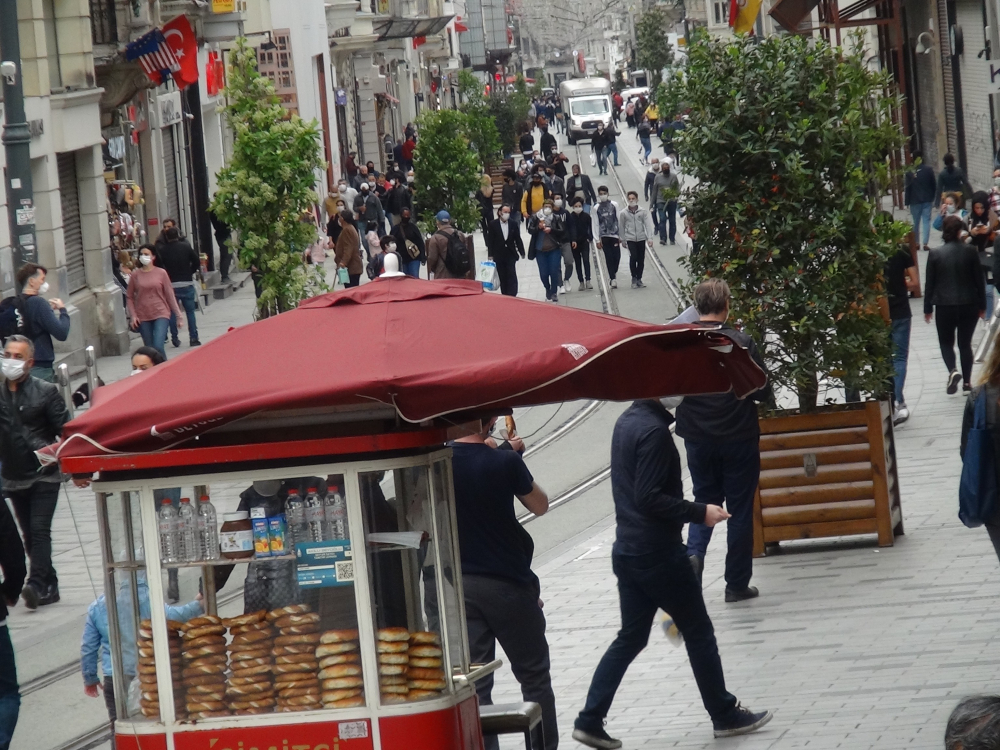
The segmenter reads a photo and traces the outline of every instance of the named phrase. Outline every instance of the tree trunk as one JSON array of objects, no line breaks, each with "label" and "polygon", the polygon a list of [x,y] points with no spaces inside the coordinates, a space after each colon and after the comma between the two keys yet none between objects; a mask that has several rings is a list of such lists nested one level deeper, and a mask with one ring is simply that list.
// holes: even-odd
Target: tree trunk
[{"label": "tree trunk", "polygon": [[815,373],[809,373],[801,376],[797,384],[797,391],[799,402],[799,408],[802,413],[810,413],[817,410],[818,387],[818,380]]}]

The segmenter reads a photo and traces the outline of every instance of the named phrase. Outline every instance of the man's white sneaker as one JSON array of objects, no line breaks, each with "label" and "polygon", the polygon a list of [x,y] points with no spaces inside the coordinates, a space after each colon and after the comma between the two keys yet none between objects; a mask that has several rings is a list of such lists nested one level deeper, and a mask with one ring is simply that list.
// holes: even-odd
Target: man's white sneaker
[{"label": "man's white sneaker", "polygon": [[897,405],[893,415],[893,425],[899,425],[908,420],[910,414],[906,405],[903,403]]}]

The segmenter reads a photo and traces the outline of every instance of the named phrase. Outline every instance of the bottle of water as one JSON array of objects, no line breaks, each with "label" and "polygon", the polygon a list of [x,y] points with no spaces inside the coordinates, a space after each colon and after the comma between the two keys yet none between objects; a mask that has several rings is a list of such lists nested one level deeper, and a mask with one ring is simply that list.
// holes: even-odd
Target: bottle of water
[{"label": "bottle of water", "polygon": [[317,542],[323,541],[325,537],[324,532],[325,518],[323,502],[317,492],[317,488],[310,487],[304,500],[306,525],[307,527],[308,541]]},{"label": "bottle of water", "polygon": [[201,560],[202,552],[198,530],[198,518],[195,508],[191,505],[190,498],[183,497],[180,501],[180,507],[178,512],[179,532],[181,542],[180,559],[186,562],[192,562]]},{"label": "bottle of water", "polygon": [[161,563],[172,563],[180,561],[180,549],[181,543],[179,531],[179,520],[177,511],[173,506],[169,498],[165,498],[162,503],[158,515],[158,522]]},{"label": "bottle of water", "polygon": [[348,539],[347,511],[346,502],[337,485],[330,485],[327,489],[327,493],[324,499],[326,526],[325,538],[329,540]]},{"label": "bottle of water", "polygon": [[290,489],[286,500],[285,511],[287,526],[287,532],[291,541],[291,551],[298,543],[310,541],[305,514],[305,506],[297,489]]},{"label": "bottle of water", "polygon": [[198,514],[198,521],[199,543],[201,559],[208,561],[221,559],[221,555],[216,511],[208,496],[202,496],[199,503]]}]

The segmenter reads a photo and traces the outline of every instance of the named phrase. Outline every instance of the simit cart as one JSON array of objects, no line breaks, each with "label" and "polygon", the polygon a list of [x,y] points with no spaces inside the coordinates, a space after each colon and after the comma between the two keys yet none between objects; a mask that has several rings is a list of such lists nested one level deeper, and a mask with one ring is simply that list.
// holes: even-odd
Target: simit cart
[{"label": "simit cart", "polygon": [[[476,282],[382,278],[371,284],[315,298],[288,313],[242,327],[145,373],[95,391],[93,407],[68,425],[62,442],[44,452],[78,480],[92,479],[97,501],[116,685],[118,750],[354,750],[478,750],[483,745],[474,682],[499,666],[469,664],[449,441],[478,428],[481,420],[519,406],[590,398],[616,400],[732,390],[745,395],[762,385],[765,378],[746,353],[718,330],[653,325],[483,292]],[[203,520],[198,543],[173,536],[172,511],[197,509]]]}]

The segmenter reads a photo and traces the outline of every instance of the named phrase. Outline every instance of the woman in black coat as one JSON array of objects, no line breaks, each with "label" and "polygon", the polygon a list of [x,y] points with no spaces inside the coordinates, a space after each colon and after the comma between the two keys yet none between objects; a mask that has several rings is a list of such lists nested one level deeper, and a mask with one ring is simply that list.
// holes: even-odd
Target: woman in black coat
[{"label": "woman in black coat", "polygon": [[[972,338],[979,318],[986,317],[986,298],[985,281],[979,256],[975,247],[962,241],[960,237],[967,227],[959,217],[951,216],[944,219],[942,229],[943,246],[931,250],[927,261],[924,306],[925,319],[928,324],[935,319],[942,356],[948,370],[947,394],[955,394],[960,379],[964,381],[963,389],[967,394],[971,389],[971,375],[973,363]],[[957,372],[954,350],[956,331],[962,372]]]}]

